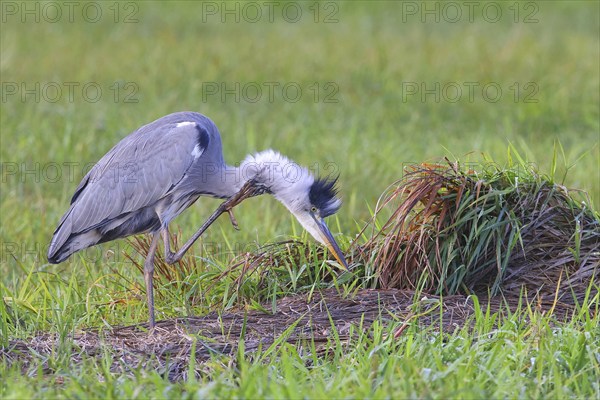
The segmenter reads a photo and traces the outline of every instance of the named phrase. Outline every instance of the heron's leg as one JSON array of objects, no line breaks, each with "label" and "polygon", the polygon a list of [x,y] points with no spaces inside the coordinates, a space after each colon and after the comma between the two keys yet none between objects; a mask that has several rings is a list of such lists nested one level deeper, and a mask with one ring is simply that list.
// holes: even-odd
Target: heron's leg
[{"label": "heron's leg", "polygon": [[[225,212],[230,213],[230,219],[232,215],[231,210],[245,199],[263,193],[253,186],[253,182],[247,181],[238,193],[222,203],[193,236],[175,253],[165,251],[165,259],[168,264],[172,264],[180,260],[187,251],[204,232],[219,216]],[[165,242],[165,250],[170,248],[166,246],[169,238],[168,233],[162,238]],[[236,220],[233,217],[232,222]],[[234,225],[237,225],[237,221]]]},{"label": "heron's leg", "polygon": [[174,255],[174,254],[170,249],[170,235],[169,231],[168,226],[166,226],[161,230],[161,234],[163,238],[164,247],[165,261],[169,264],[174,263],[170,261]]},{"label": "heron's leg", "polygon": [[149,325],[152,330],[155,326],[154,304],[153,287],[153,280],[154,264],[155,254],[159,240],[160,236],[158,232],[153,234],[152,241],[148,251],[148,254],[144,263],[144,278],[146,286],[147,301],[148,305],[149,315]]},{"label": "heron's leg", "polygon": [[223,212],[226,212],[224,205],[226,202],[221,204],[209,218],[191,238],[175,253],[171,252],[170,248],[168,232],[165,234],[163,234],[163,240],[165,244],[165,260],[168,264],[172,264],[180,260],[187,251],[204,232]]},{"label": "heron's leg", "polygon": [[[172,252],[170,248],[170,236],[168,226],[166,226],[161,230],[161,234],[163,238],[164,248],[165,260],[168,264],[172,264],[180,260],[189,247],[185,247],[187,243],[177,254]],[[239,230],[239,227],[231,209],[227,209],[223,211],[220,208],[215,211],[214,215],[220,216],[220,214],[226,211],[229,215],[234,229]],[[200,231],[200,236],[204,231],[210,224],[204,228],[204,224]],[[190,246],[195,242],[196,238],[191,242]],[[181,253],[178,258],[176,255]]]}]

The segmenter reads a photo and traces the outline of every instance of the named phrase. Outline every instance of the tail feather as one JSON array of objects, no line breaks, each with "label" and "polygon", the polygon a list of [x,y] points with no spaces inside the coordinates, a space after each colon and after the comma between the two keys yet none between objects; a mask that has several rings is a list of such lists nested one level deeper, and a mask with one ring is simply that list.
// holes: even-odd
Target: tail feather
[{"label": "tail feather", "polygon": [[101,240],[102,236],[97,229],[91,229],[81,230],[73,227],[71,214],[73,206],[69,210],[61,219],[58,226],[55,231],[49,247],[47,256],[50,263],[56,264],[60,263],[66,259],[72,254],[78,251],[94,245]]},{"label": "tail feather", "polygon": [[161,227],[160,220],[153,209],[149,207],[133,213],[128,213],[112,219],[103,221],[96,225],[82,229],[78,229],[73,227],[69,213],[64,216],[54,234],[48,250],[48,259],[50,263],[58,264],[68,258],[71,254],[94,245],[139,233],[158,230]]},{"label": "tail feather", "polygon": [[70,234],[66,238],[66,240],[60,240],[63,238],[55,234],[48,251],[48,260],[50,263],[57,264],[65,260],[72,254],[80,250],[87,248],[96,244],[101,240],[102,236],[98,231],[94,229],[87,232]]}]

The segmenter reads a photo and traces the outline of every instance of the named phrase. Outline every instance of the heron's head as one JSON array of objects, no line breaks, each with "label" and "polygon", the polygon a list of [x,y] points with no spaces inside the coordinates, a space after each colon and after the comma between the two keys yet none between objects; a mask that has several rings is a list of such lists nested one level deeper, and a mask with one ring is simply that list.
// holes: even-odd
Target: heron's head
[{"label": "heron's head", "polygon": [[272,150],[267,150],[247,157],[241,164],[242,173],[247,179],[251,179],[265,191],[271,194],[282,203],[297,219],[304,228],[319,242],[327,246],[341,265],[347,269],[347,263],[344,256],[323,219],[337,212],[342,204],[337,195],[336,182],[337,178],[333,179],[316,178],[310,171]]}]

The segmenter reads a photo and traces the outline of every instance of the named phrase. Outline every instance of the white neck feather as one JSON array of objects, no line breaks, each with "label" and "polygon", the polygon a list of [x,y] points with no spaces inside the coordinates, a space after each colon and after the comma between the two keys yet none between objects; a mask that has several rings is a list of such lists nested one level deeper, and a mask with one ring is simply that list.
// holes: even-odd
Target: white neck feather
[{"label": "white neck feather", "polygon": [[259,184],[264,186],[268,190],[292,212],[295,212],[303,201],[314,181],[314,177],[309,170],[288,159],[288,158],[273,150],[269,149],[252,155],[248,155],[242,162],[239,167],[243,183],[252,178]]}]

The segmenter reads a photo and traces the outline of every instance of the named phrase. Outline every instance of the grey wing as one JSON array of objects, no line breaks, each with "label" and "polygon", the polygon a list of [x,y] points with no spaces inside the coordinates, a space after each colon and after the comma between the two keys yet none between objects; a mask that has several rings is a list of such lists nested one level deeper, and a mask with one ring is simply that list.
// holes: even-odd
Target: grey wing
[{"label": "grey wing", "polygon": [[209,133],[195,122],[178,122],[159,126],[150,131],[140,129],[124,139],[106,154],[86,175],[76,190],[71,201],[71,207],[61,220],[53,238],[51,247],[61,246],[71,234],[88,230],[104,222],[133,211],[152,205],[165,196],[182,180],[190,167],[202,154],[208,146]]}]

